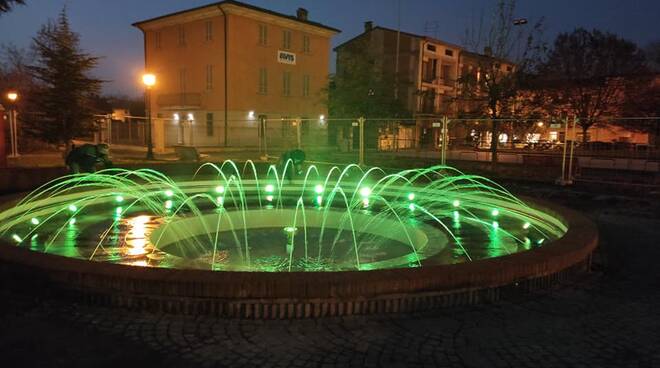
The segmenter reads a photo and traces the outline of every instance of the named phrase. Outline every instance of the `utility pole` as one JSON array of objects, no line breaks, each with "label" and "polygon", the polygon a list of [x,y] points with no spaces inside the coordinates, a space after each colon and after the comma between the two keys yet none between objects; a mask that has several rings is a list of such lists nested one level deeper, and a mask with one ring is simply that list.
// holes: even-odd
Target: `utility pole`
[{"label": "utility pole", "polygon": [[364,166],[365,164],[365,155],[364,134],[364,128],[365,120],[367,120],[363,117],[359,117],[361,118],[358,118],[359,130],[359,166]]}]

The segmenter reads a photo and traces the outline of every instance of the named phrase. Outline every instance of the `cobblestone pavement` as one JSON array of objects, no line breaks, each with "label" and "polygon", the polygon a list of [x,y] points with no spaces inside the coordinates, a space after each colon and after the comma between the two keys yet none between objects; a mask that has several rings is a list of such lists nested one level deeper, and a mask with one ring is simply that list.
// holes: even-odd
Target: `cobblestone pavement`
[{"label": "cobblestone pavement", "polygon": [[[17,362],[16,366],[167,366],[330,367],[334,366],[405,367],[660,367],[660,275],[657,264],[660,254],[658,238],[660,223],[658,210],[651,199],[635,200],[609,196],[585,196],[578,194],[557,199],[584,210],[598,222],[602,238],[594,272],[571,284],[496,304],[446,309],[421,314],[364,316],[359,317],[280,321],[225,320],[217,318],[140,313],[121,310],[68,304],[51,295],[36,299],[28,293],[4,291],[0,320],[0,352],[5,360]],[[552,200],[553,193],[536,193]]]}]

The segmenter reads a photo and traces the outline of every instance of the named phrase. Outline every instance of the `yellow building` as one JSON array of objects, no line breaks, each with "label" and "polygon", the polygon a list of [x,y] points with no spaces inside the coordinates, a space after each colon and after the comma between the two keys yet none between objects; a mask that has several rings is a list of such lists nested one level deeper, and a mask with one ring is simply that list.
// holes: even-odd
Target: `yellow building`
[{"label": "yellow building", "polygon": [[327,85],[331,37],[340,31],[309,20],[306,9],[299,8],[294,17],[235,1],[224,1],[139,22],[133,24],[144,33],[145,70],[156,75],[157,82],[150,94],[149,106],[153,117],[153,138],[155,151],[162,152],[167,147],[181,144],[199,146],[234,147],[259,146],[265,136],[269,145],[292,146],[300,134],[306,144],[323,143],[327,136],[324,117],[328,111],[321,92]]}]

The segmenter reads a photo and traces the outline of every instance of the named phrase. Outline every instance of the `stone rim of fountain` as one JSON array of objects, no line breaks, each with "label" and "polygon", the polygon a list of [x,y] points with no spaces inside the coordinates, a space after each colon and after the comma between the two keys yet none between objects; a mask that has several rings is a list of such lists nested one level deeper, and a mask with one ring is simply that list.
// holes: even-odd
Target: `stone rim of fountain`
[{"label": "stone rim of fountain", "polygon": [[541,201],[524,199],[533,207],[555,215],[568,225],[568,231],[560,238],[542,247],[505,256],[452,265],[434,265],[432,258],[426,260],[423,267],[363,271],[267,273],[232,271],[227,272],[133,267],[119,264],[101,263],[34,252],[8,244],[0,246],[0,270],[8,275],[38,279],[49,285],[71,292],[76,298],[101,304],[177,313],[212,314],[228,317],[261,318],[295,318],[377,313],[419,311],[443,306],[495,301],[512,293],[523,293],[536,288],[547,287],[561,281],[572,274],[589,268],[591,256],[598,244],[598,232],[594,223],[576,211]]}]

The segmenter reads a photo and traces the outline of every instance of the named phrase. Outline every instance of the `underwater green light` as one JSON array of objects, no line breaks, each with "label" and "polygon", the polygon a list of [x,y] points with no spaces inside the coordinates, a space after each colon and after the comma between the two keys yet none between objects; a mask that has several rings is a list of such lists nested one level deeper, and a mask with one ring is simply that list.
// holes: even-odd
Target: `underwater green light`
[{"label": "underwater green light", "polygon": [[491,215],[494,216],[498,216],[500,212],[499,209],[494,209],[491,211]]},{"label": "underwater green light", "polygon": [[368,197],[371,193],[371,189],[368,187],[362,187],[359,192],[362,197]]},{"label": "underwater green light", "polygon": [[74,212],[78,211],[77,210],[77,206],[72,204],[68,206],[69,211]]},{"label": "underwater green light", "polygon": [[368,198],[364,198],[362,201],[363,205],[364,208],[365,206],[365,208],[369,206],[369,202],[370,203]]},{"label": "underwater green light", "polygon": [[270,193],[272,193],[274,190],[274,186],[271,184],[267,184],[265,187],[265,192]]},{"label": "underwater green light", "polygon": [[71,218],[69,221],[69,225],[75,225],[76,221],[76,218]]},{"label": "underwater green light", "polygon": [[215,192],[221,194],[225,192],[225,187],[221,185],[217,186],[216,185]]},{"label": "underwater green light", "polygon": [[118,207],[115,209],[115,213],[118,215],[119,215],[123,212],[123,208],[122,207]]},{"label": "underwater green light", "polygon": [[322,185],[318,184],[314,187],[314,189],[315,193],[319,194],[323,193],[324,189]]},{"label": "underwater green light", "polygon": [[316,201],[318,205],[321,205],[322,203],[322,199],[323,201],[322,195],[321,197],[320,195],[316,197]]},{"label": "underwater green light", "polygon": [[274,198],[272,195],[268,195],[267,197],[266,195],[266,200],[270,202],[272,202]]},{"label": "underwater green light", "polygon": [[412,203],[411,202],[408,206],[408,208],[412,211],[414,211],[415,207],[416,206]]},{"label": "underwater green light", "polygon": [[455,207],[459,207],[460,205],[460,201],[458,200],[454,200],[453,202],[453,206]]},{"label": "underwater green light", "polygon": [[168,189],[169,190],[167,190],[163,193],[168,197],[172,197],[174,195],[173,191]]},{"label": "underwater green light", "polygon": [[412,201],[413,200],[415,199],[415,194],[413,193],[409,193],[407,196],[408,200]]},{"label": "underwater green light", "polygon": [[531,225],[529,222],[525,222],[523,225],[523,229],[525,229],[525,230],[529,228]]},{"label": "underwater green light", "polygon": [[119,203],[120,203],[124,201],[124,197],[120,195],[118,195],[115,197],[115,201]]},{"label": "underwater green light", "polygon": [[546,239],[542,238],[538,240],[537,243],[537,244],[541,245],[544,241]]},{"label": "underwater green light", "polygon": [[290,226],[284,228],[284,231],[288,233],[295,233],[297,230],[297,228]]},{"label": "underwater green light", "polygon": [[12,239],[16,241],[18,243],[22,242],[22,241],[21,237],[16,234],[13,234],[12,237]]},{"label": "underwater green light", "polygon": [[224,204],[224,197],[217,197],[216,199],[216,203],[221,206]]},{"label": "underwater green light", "polygon": [[31,221],[32,224],[37,225],[41,222],[36,218],[32,218]]},{"label": "underwater green light", "polygon": [[455,221],[458,221],[460,217],[460,215],[458,211],[453,211],[453,217]]},{"label": "underwater green light", "polygon": [[498,229],[499,227],[499,225],[497,221],[493,221],[492,226],[494,229]]},{"label": "underwater green light", "polygon": [[166,209],[170,209],[173,207],[173,203],[172,200],[169,200],[165,201],[165,207]]}]

